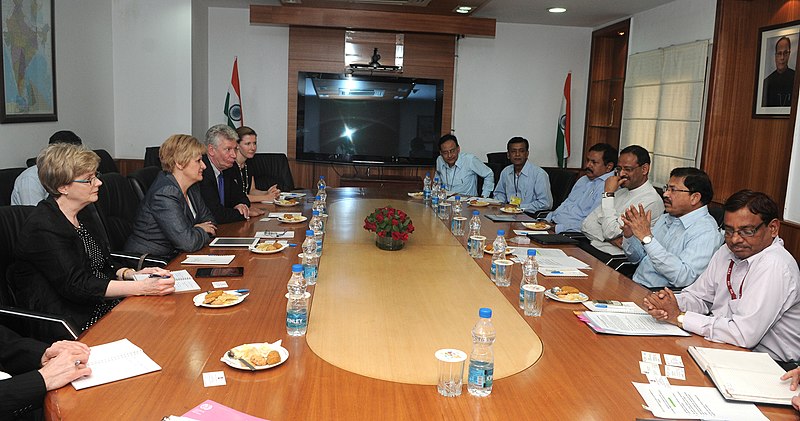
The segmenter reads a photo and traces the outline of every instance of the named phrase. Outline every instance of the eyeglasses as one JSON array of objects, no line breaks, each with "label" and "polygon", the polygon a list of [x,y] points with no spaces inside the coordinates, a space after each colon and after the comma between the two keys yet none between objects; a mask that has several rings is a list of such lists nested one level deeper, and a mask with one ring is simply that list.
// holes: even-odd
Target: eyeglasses
[{"label": "eyeglasses", "polygon": [[453,148],[455,149],[445,150],[441,151],[441,155],[446,156],[457,155],[458,151],[458,148]]},{"label": "eyeglasses", "polygon": [[791,52],[792,51],[778,51],[780,52],[775,52],[775,56],[790,56]]},{"label": "eyeglasses", "polygon": [[766,224],[762,221],[761,223],[754,227],[750,228],[743,228],[736,230],[729,228],[723,228],[725,238],[726,237],[731,237],[735,234],[738,234],[740,237],[745,238],[753,237],[757,233],[758,229]]},{"label": "eyeglasses", "polygon": [[615,167],[615,169],[618,173],[623,171],[627,172],[631,172],[635,169],[641,167],[641,165],[637,165],[635,166],[627,167],[619,166]]},{"label": "eyeglasses", "polygon": [[97,181],[100,181],[98,177],[99,177],[100,173],[99,172],[95,172],[94,176],[92,176],[86,179],[75,179],[71,182],[83,184],[88,184],[92,185],[96,184]]},{"label": "eyeglasses", "polygon": [[693,191],[684,189],[679,189],[672,186],[666,185],[662,186],[664,192],[674,193],[675,192],[681,192],[694,193]]}]

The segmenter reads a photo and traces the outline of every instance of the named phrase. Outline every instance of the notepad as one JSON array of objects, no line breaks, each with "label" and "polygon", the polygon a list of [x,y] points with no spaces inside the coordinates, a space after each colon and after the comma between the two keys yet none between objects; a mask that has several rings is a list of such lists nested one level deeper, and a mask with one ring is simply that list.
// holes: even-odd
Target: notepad
[{"label": "notepad", "polygon": [[182,264],[189,265],[226,265],[231,263],[234,259],[236,255],[187,255],[186,259],[180,263]]},{"label": "notepad", "polygon": [[[199,290],[201,289],[200,287],[189,273],[187,270],[170,271],[175,281],[175,293],[179,292]],[[141,274],[137,273],[133,275],[135,281],[141,281],[148,278],[150,274]]]},{"label": "notepad", "polygon": [[73,387],[78,390],[133,377],[152,372],[161,370],[161,367],[145,354],[143,350],[126,339],[90,347],[90,356],[86,365],[93,370],[91,375],[72,382]]}]

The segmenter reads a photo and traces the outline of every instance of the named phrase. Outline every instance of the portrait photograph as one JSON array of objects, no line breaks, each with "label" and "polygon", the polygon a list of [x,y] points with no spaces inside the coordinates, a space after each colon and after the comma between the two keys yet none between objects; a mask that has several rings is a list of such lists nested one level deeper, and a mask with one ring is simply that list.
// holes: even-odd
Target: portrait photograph
[{"label": "portrait photograph", "polygon": [[759,49],[753,111],[754,117],[782,118],[790,116],[797,59],[798,43],[800,39],[800,21],[794,21],[788,23],[761,28],[759,36]]}]

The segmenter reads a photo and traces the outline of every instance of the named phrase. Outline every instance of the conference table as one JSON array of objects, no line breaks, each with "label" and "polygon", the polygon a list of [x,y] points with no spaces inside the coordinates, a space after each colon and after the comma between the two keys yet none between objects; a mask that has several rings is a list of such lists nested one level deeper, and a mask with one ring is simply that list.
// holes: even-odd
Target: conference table
[{"label": "conference table", "polygon": [[[573,314],[585,308],[581,305],[546,300],[541,317],[524,317],[518,305],[521,270],[518,264],[510,287],[497,287],[489,281],[490,254],[476,260],[468,257],[465,238],[451,236],[447,222],[438,220],[432,211],[397,189],[339,188],[329,192],[326,236],[317,285],[308,288],[312,295],[307,336],[291,337],[286,334],[286,286],[292,264],[297,263],[307,223],[289,224],[258,219],[220,226],[218,236],[248,237],[261,230],[295,230],[294,247],[271,255],[255,254],[246,249],[206,248],[195,254],[235,254],[232,266],[244,266],[242,278],[195,278],[203,291],[212,290],[211,281],[226,280],[230,288],[249,288],[252,294],[240,305],[216,309],[194,307],[192,300],[197,291],[160,297],[128,297],[79,338],[91,346],[127,338],[163,368],[159,371],[78,391],[70,386],[47,393],[44,412],[49,420],[159,420],[168,415],[180,415],[209,399],[253,416],[271,420],[520,419],[606,420],[652,418],[631,382],[648,382],[639,365],[644,351],[682,356],[687,380],[670,380],[672,385],[713,386],[709,378],[699,370],[687,351],[688,346],[735,348],[696,337],[645,337],[596,334]],[[496,345],[496,378],[491,395],[480,398],[464,393],[454,398],[440,396],[435,385],[436,366],[432,350],[446,343],[470,353],[470,327],[478,320],[477,305],[483,302],[493,303],[499,324]],[[592,265],[587,278],[538,277],[545,287],[573,284],[591,298],[640,302],[649,291],[616,272],[575,246],[560,246],[566,253]],[[382,202],[409,209],[418,228],[402,251],[378,251],[362,226],[366,208]],[[278,341],[289,351],[289,358],[280,366],[256,372],[232,369],[219,360],[226,351],[239,344]],[[797,413],[788,406],[758,405],[765,416],[775,420],[798,420]],[[496,229],[523,229],[519,223],[493,223],[482,215],[482,233],[491,240]],[[226,385],[204,388],[203,373],[224,371]],[[300,211],[309,216],[311,203],[303,200],[301,208],[279,208],[272,204],[256,204],[268,212]],[[181,264],[184,254],[168,265],[171,270],[187,269],[194,276],[196,267]],[[480,213],[497,213],[497,208],[482,208]],[[365,277],[372,279],[380,287],[364,284]],[[420,291],[403,290],[431,285]],[[414,264],[398,263],[413,257]]]}]

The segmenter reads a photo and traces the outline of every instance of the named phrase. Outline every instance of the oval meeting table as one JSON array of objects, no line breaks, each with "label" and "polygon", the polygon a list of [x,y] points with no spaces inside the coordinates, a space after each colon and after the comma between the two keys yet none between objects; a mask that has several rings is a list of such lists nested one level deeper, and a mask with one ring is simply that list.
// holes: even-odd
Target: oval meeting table
[{"label": "oval meeting table", "polygon": [[[409,199],[406,192],[376,189],[340,188],[329,193],[326,232],[317,285],[308,288],[312,295],[307,336],[288,337],[285,326],[286,286],[292,263],[298,263],[299,246],[272,255],[255,254],[245,249],[206,248],[195,254],[236,254],[231,266],[244,266],[243,278],[225,278],[230,288],[249,288],[252,294],[239,305],[218,309],[195,307],[192,300],[197,291],[161,297],[128,297],[79,338],[91,346],[127,338],[163,368],[159,371],[78,391],[70,385],[47,394],[44,413],[51,420],[160,420],[166,415],[181,415],[208,399],[254,416],[271,420],[526,420],[628,420],[653,418],[631,382],[648,382],[639,367],[642,351],[679,355],[684,361],[686,381],[671,380],[672,385],[713,386],[711,380],[700,371],[686,350],[690,346],[735,348],[698,337],[639,337],[596,334],[573,314],[584,306],[546,300],[541,318],[524,317],[517,304],[521,268],[516,264],[511,287],[499,288],[489,280],[490,256],[472,260],[467,253],[464,238],[453,237],[446,225],[418,200]],[[494,387],[490,397],[470,397],[465,386],[462,395],[451,399],[437,394],[435,350],[443,348],[471,349],[471,331],[481,307],[491,307],[497,332]],[[593,266],[586,278],[538,278],[545,287],[572,284],[593,298],[640,302],[648,291],[577,248],[566,246],[563,251]],[[387,205],[402,209],[412,217],[416,230],[401,251],[383,251],[374,246],[374,234],[363,230],[363,220],[373,209]],[[226,351],[239,344],[280,341],[290,354],[286,362],[273,368],[255,372],[232,369],[219,360]],[[294,242],[301,244],[308,223],[291,224],[255,219],[219,227],[219,236],[252,236],[257,231],[295,230]],[[769,419],[798,420],[797,412],[786,406],[758,405]],[[491,239],[497,229],[521,229],[520,223],[494,223],[483,217],[482,233]],[[225,386],[203,387],[203,372],[224,371]],[[279,208],[271,204],[257,205],[269,212],[300,211],[310,214],[310,202],[294,208]],[[167,267],[172,270],[186,269],[194,276],[196,267],[181,265],[182,254]],[[213,278],[195,278],[203,291],[211,290]],[[497,208],[481,208],[481,213],[497,213]]]}]

